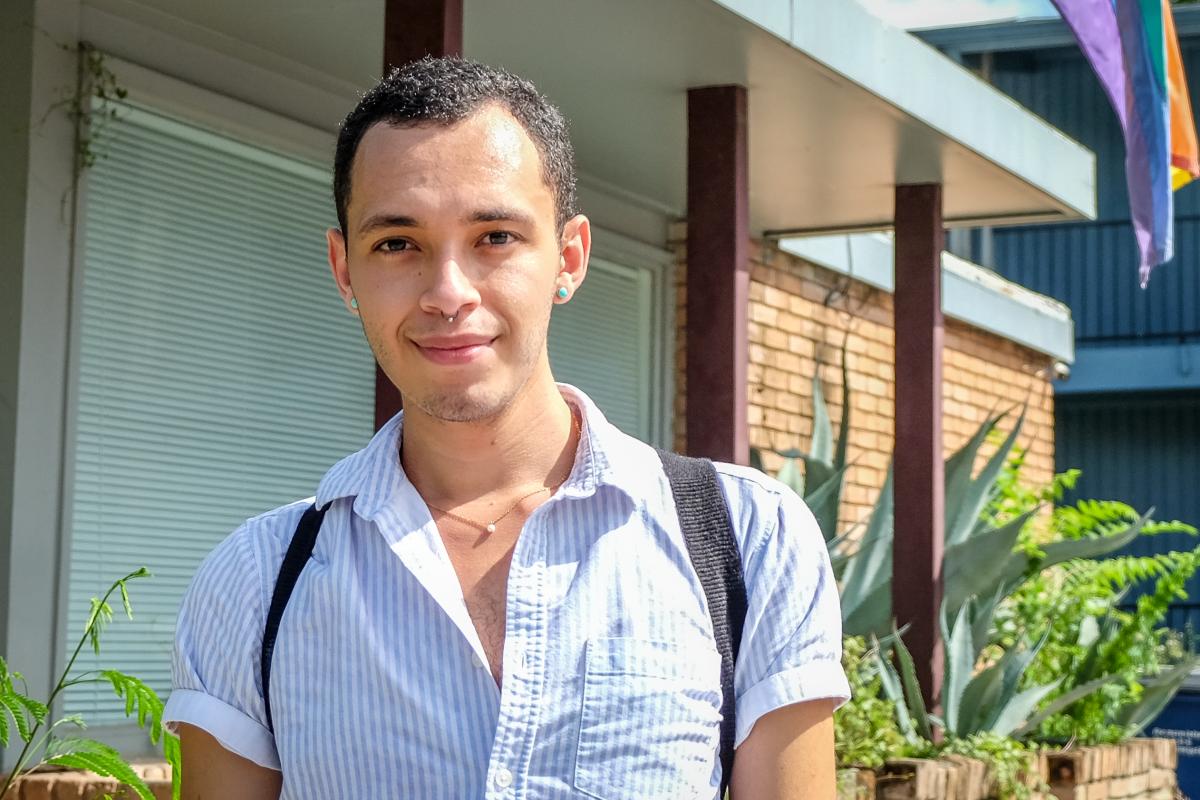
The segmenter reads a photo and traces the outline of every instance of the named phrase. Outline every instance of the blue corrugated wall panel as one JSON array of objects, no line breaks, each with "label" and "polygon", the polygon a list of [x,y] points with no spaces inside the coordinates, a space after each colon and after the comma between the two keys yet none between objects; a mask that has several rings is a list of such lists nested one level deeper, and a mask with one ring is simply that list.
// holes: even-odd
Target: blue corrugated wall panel
[{"label": "blue corrugated wall panel", "polygon": [[[1200,460],[1200,392],[1176,392],[1073,396],[1056,398],[1056,461],[1059,472],[1073,466],[1084,469],[1075,497],[1122,500],[1142,512],[1154,507],[1157,520],[1178,519],[1194,525],[1200,524],[1200,493],[1197,489]],[[1200,631],[1200,576],[1194,576],[1188,586],[1189,600],[1176,603],[1167,621],[1175,629]],[[1174,549],[1194,549],[1200,542],[1196,537],[1180,534],[1141,537],[1128,552],[1142,555]]]},{"label": "blue corrugated wall panel", "polygon": [[[1124,146],[1114,114],[1089,67],[1073,48],[1033,53],[1004,53],[994,55],[992,78],[995,85],[1097,154],[1097,222],[999,228],[993,230],[993,267],[1002,274],[1033,289],[1066,302],[1072,309],[1080,342],[1108,340],[1174,338],[1200,334],[1200,251],[1200,186],[1193,184],[1176,193],[1176,258],[1157,270],[1147,292],[1137,285],[1137,252],[1130,224],[1124,174]],[[1200,98],[1200,41],[1186,40],[1182,47],[1194,97]]]}]

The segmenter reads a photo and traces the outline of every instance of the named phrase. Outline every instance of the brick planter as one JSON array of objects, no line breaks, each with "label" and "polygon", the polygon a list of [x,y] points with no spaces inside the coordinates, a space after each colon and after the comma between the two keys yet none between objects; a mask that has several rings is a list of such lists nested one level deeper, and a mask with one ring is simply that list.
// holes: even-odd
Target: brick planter
[{"label": "brick planter", "polygon": [[1174,800],[1177,794],[1175,741],[1170,739],[1138,739],[1116,745],[1079,748],[1075,750],[1041,755],[1043,776],[1051,790],[1049,797],[1059,800]]},{"label": "brick planter", "polygon": [[[136,800],[137,794],[125,788],[115,780],[101,777],[91,773],[55,769],[51,768],[33,773],[22,778],[3,800],[96,800],[107,793],[120,800]],[[166,763],[141,763],[132,765],[136,773],[145,781],[157,800],[171,800],[171,785],[170,768]]]},{"label": "brick planter", "polygon": [[[1034,791],[1034,800],[1177,800],[1175,741],[1167,739],[1136,739],[1117,745],[1072,748],[1066,751],[1045,751],[1030,761],[1030,786]],[[839,771],[839,800],[997,800],[1001,800],[985,763],[959,756],[948,756],[941,760],[901,759],[890,761],[878,770],[850,769]]]},{"label": "brick planter", "polygon": [[[1034,794],[1035,800],[1177,800],[1175,740],[1166,739],[1136,739],[1120,744],[1042,752],[1031,764],[1031,781],[1035,775],[1050,792]],[[985,763],[959,756],[948,756],[941,760],[896,759],[879,769],[843,769],[838,772],[838,800],[1007,800],[999,797]],[[47,770],[24,778],[6,800],[95,800],[108,792],[119,798],[134,798],[132,791],[120,795],[118,782],[82,772]],[[171,799],[170,769],[164,762],[133,765],[159,800]]]}]

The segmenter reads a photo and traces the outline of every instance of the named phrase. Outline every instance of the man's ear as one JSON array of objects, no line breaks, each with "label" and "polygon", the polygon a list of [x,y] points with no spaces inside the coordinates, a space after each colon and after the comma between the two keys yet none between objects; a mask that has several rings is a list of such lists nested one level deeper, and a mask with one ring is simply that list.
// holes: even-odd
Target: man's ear
[{"label": "man's ear", "polygon": [[559,280],[566,279],[568,290],[572,296],[583,282],[587,271],[591,245],[590,222],[586,216],[580,214],[565,223],[562,236],[562,245],[560,253]]},{"label": "man's ear", "polygon": [[328,250],[328,261],[339,292],[348,310],[353,314],[358,315],[357,305],[352,305],[354,294],[350,281],[345,237],[340,229],[332,227],[326,231]]}]

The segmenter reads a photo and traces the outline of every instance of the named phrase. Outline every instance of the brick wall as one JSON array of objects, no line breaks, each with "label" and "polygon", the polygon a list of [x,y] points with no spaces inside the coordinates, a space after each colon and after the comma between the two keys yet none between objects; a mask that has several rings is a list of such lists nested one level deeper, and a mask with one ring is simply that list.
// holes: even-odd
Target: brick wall
[{"label": "brick wall", "polygon": [[[840,519],[842,528],[868,514],[883,481],[893,446],[894,362],[893,300],[890,294],[780,251],[773,244],[751,244],[749,410],[751,446],[765,450],[809,447],[812,427],[812,378],[819,366],[835,431],[842,408],[841,346],[846,343],[851,398],[851,430],[848,455],[854,465],[848,471]],[[947,455],[960,447],[992,410],[1018,407],[1028,399],[1030,409],[1018,444],[1029,449],[1025,474],[1032,485],[1049,481],[1054,469],[1052,359],[998,336],[950,319],[946,320],[944,376],[944,445]],[[681,224],[672,231],[676,261],[676,356],[675,447],[682,450],[686,432],[686,273],[685,230]],[[771,453],[765,460],[768,471],[775,471],[781,459]]]}]

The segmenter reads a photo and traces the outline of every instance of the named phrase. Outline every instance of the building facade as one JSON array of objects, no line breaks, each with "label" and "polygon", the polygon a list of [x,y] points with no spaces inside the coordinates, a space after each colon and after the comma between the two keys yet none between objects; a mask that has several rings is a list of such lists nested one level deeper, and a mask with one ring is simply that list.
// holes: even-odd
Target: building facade
[{"label": "building facade", "polygon": [[[1,145],[0,224],[0,604],[0,653],[45,697],[83,627],[88,599],[137,566],[148,565],[155,578],[131,585],[135,617],[107,630],[101,663],[85,655],[79,668],[112,663],[165,691],[177,602],[199,560],[243,518],[311,493],[325,468],[366,442],[386,404],[362,335],[340,304],[324,262],[323,231],[334,223],[328,169],[338,122],[410,34],[441,30],[443,50],[454,37],[419,14],[456,5],[393,0],[301,10],[283,0],[255,3],[148,0],[18,0],[0,43],[13,65],[0,73]],[[939,223],[1090,216],[1092,155],[910,37],[880,24],[853,4],[824,4],[695,0],[590,4],[525,0],[515,13],[481,0],[458,4],[457,50],[530,76],[567,113],[579,157],[581,204],[596,225],[594,261],[585,287],[551,319],[550,356],[559,379],[581,386],[622,429],[653,443],[693,450],[700,419],[723,418],[727,440],[764,447],[796,447],[811,427],[811,380],[819,362],[833,365],[846,335],[856,407],[851,472],[843,518],[848,524],[872,503],[892,443],[897,312],[890,300],[892,248],[885,242],[855,263],[785,242],[790,235],[888,228],[897,185],[945,186]],[[1071,357],[1069,312],[965,264],[947,266],[946,448],[955,447],[988,410],[1030,397],[1033,408],[1027,438],[1041,473],[1053,458],[1047,367]],[[63,697],[61,710],[88,715],[93,732],[134,752],[144,744],[104,691],[80,686]],[[729,186],[730,225],[678,227],[707,208],[688,193],[688,177],[735,156],[742,158]],[[731,145],[689,127],[688,108],[711,86],[730,86],[750,104],[730,116]],[[687,352],[691,335],[712,328],[711,310],[725,319],[718,348]],[[699,363],[726,363],[705,386],[690,378]],[[728,248],[685,248],[711,234]],[[746,449],[700,454],[746,460]],[[896,61],[922,81],[897,80]],[[1030,338],[1031,320],[1052,332]]]}]

